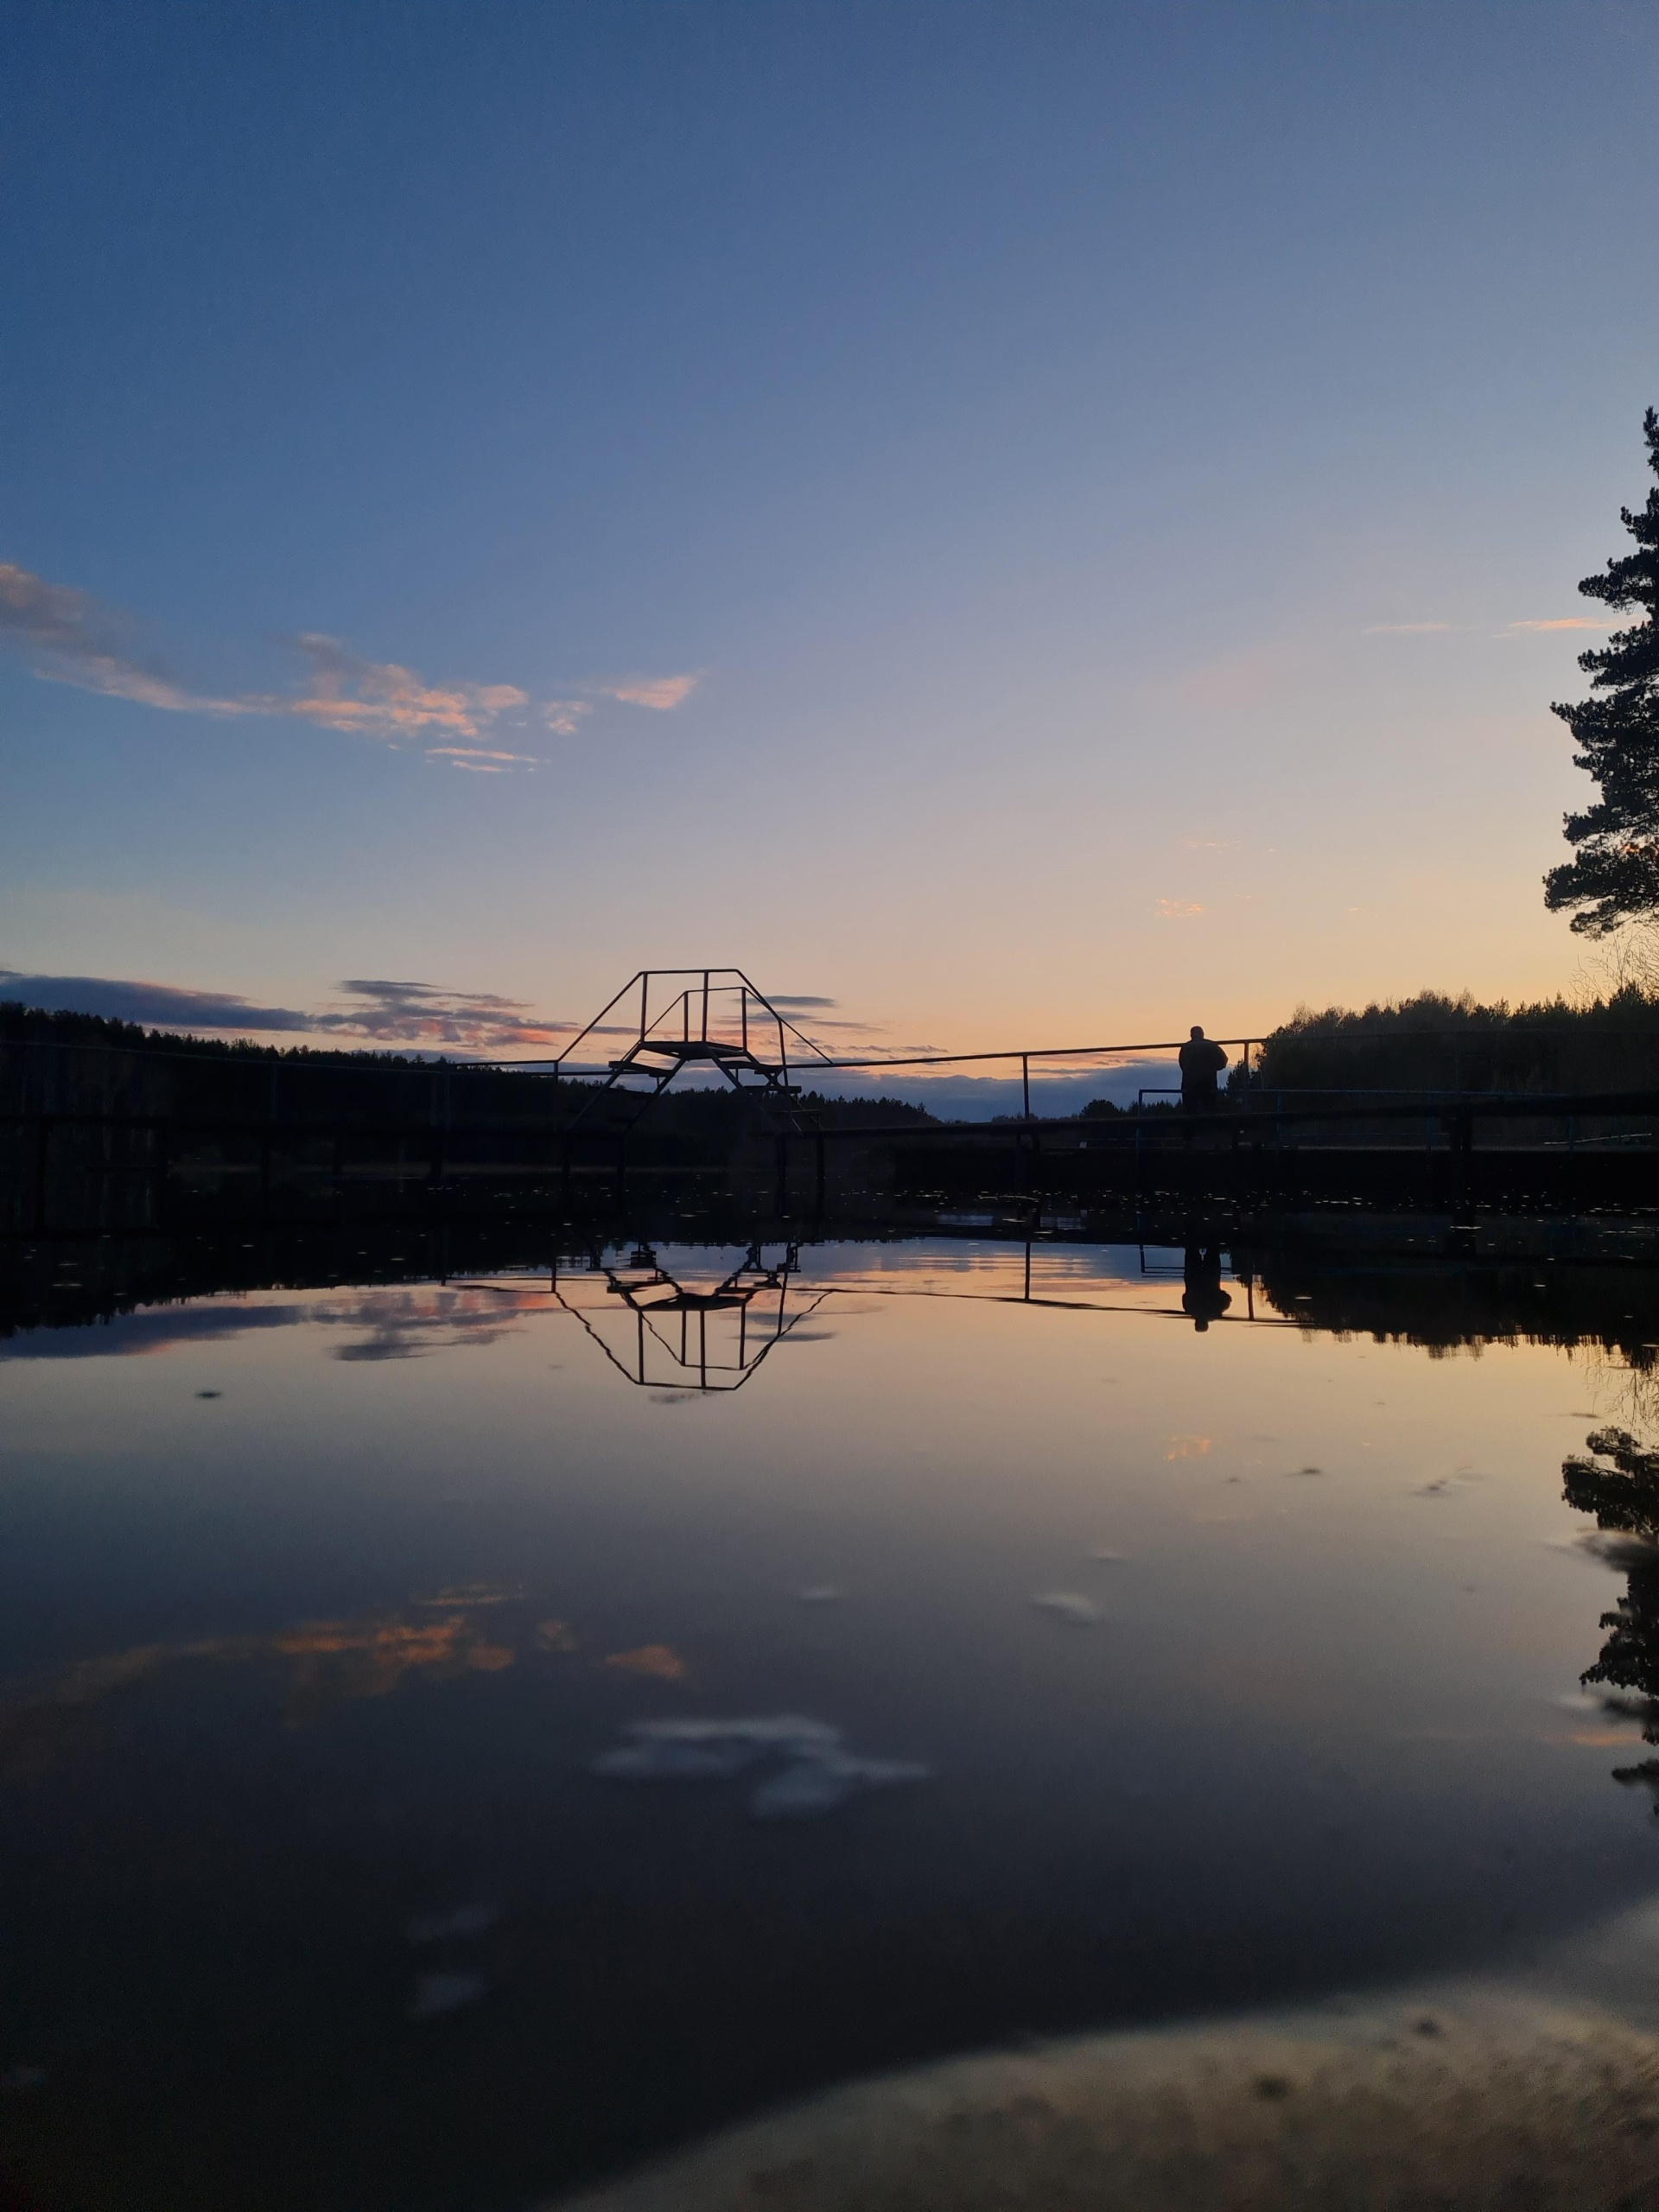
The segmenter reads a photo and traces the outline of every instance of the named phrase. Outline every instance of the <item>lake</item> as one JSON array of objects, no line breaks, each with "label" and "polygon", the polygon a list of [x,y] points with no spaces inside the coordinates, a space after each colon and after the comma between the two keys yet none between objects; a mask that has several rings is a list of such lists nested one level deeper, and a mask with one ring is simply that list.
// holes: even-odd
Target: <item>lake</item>
[{"label": "lake", "polygon": [[1563,1465],[1594,1433],[1653,1433],[1659,1277],[1644,1238],[1534,1225],[1502,1249],[1437,1224],[1255,1259],[1204,1230],[1187,1246],[1102,1242],[1075,1229],[1020,1243],[969,1217],[911,1238],[760,1246],[626,1243],[441,1281],[402,1251],[331,1281],[233,1287],[15,1332],[0,1342],[1,2120],[19,2205],[447,2212],[525,2206],[800,2092],[930,2056],[1071,2030],[1187,2017],[1507,1958],[1659,1890],[1641,1697],[1585,1685],[1633,1559],[1563,1497]]}]

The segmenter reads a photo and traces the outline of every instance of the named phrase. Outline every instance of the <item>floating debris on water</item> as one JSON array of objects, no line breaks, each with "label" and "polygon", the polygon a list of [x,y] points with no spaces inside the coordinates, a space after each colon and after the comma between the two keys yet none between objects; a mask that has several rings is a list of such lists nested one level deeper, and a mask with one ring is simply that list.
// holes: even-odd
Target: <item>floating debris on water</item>
[{"label": "floating debris on water", "polygon": [[482,1976],[474,1974],[454,1972],[425,1974],[417,1976],[406,2017],[416,2021],[435,2018],[479,1999],[486,1993],[487,1984]]},{"label": "floating debris on water", "polygon": [[1097,1622],[1103,1618],[1102,1610],[1095,1602],[1081,1593],[1058,1591],[1034,1595],[1030,1602],[1036,1607],[1057,1618],[1078,1625],[1088,1625]]},{"label": "floating debris on water", "polygon": [[501,1918],[500,1907],[493,1904],[475,1902],[462,1904],[447,1912],[416,1916],[410,1921],[405,1930],[406,1941],[412,1945],[467,1939],[483,1935]]},{"label": "floating debris on water", "polygon": [[776,1762],[776,1770],[760,1783],[749,1800],[752,1815],[760,1820],[809,1819],[832,1812],[861,1790],[927,1779],[932,1770],[914,1761],[862,1758],[846,1751],[841,1730],[801,1715],[784,1715],[751,1719],[642,1722],[627,1729],[628,1743],[593,1760],[589,1770],[601,1778],[636,1782],[719,1781],[766,1762]]}]

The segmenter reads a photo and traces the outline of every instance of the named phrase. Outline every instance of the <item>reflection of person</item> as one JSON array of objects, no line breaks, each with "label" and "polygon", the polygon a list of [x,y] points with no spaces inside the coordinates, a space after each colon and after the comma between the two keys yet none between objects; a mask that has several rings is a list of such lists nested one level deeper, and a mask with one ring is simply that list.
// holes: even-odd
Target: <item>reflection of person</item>
[{"label": "reflection of person", "polygon": [[1222,1253],[1219,1245],[1188,1245],[1185,1249],[1183,1310],[1193,1319],[1196,1332],[1206,1332],[1211,1319],[1220,1318],[1231,1306],[1230,1294],[1221,1287]]},{"label": "reflection of person", "polygon": [[1188,1042],[1179,1049],[1179,1060],[1181,1079],[1181,1102],[1184,1110],[1200,1112],[1215,1110],[1218,1103],[1217,1077],[1228,1065],[1228,1055],[1219,1046],[1206,1039],[1201,1026],[1193,1025]]}]

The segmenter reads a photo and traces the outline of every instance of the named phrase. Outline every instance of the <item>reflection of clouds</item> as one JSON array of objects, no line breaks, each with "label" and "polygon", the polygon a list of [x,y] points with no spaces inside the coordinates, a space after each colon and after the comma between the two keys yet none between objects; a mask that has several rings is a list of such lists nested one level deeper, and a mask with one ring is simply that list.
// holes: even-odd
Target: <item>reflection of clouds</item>
[{"label": "reflection of clouds", "polygon": [[466,1345],[487,1346],[517,1332],[520,1315],[547,1310],[547,1294],[541,1288],[509,1291],[425,1286],[413,1289],[400,1287],[370,1292],[310,1309],[305,1317],[326,1325],[365,1331],[357,1342],[334,1347],[333,1357],[344,1361],[372,1361],[410,1357]]},{"label": "reflection of clouds", "polygon": [[0,1359],[46,1359],[144,1356],[232,1338],[245,1332],[305,1324],[364,1332],[359,1341],[334,1347],[333,1357],[351,1362],[401,1358],[469,1344],[485,1346],[517,1332],[523,1314],[549,1310],[547,1292],[540,1287],[424,1285],[397,1285],[321,1296],[302,1303],[225,1295],[187,1305],[161,1307],[65,1329],[35,1329],[0,1341]]},{"label": "reflection of clouds", "polygon": [[472,1608],[515,1603],[524,1599],[527,1592],[522,1585],[500,1585],[480,1582],[449,1586],[429,1597],[416,1598],[410,1602],[417,1607],[449,1609],[458,1605]]},{"label": "reflection of clouds", "polygon": [[[473,1584],[434,1597],[413,1599],[404,1612],[378,1611],[352,1618],[305,1622],[269,1636],[233,1637],[144,1645],[74,1662],[53,1675],[0,1692],[0,1779],[16,1780],[48,1772],[99,1741],[94,1714],[107,1700],[187,1662],[282,1666],[289,1682],[284,1719],[289,1727],[310,1726],[337,1705],[391,1695],[412,1680],[457,1680],[505,1672],[521,1657],[518,1642],[495,1608],[524,1602],[524,1592],[510,1586]],[[576,1649],[576,1638],[563,1621],[545,1620],[524,1640],[524,1652],[562,1655]],[[684,1665],[663,1646],[646,1646],[624,1661],[662,1652],[683,1672]],[[666,1675],[665,1666],[636,1667],[633,1671]]]},{"label": "reflection of clouds", "polygon": [[607,1668],[639,1676],[665,1680],[679,1680],[687,1673],[686,1662],[668,1645],[654,1643],[609,1655],[603,1662]]},{"label": "reflection of clouds", "polygon": [[820,1817],[867,1790],[927,1779],[932,1770],[916,1761],[868,1758],[848,1752],[840,1730],[806,1717],[791,1714],[774,1717],[639,1722],[625,1729],[625,1744],[592,1760],[589,1771],[604,1779],[634,1783],[720,1782],[762,1764],[770,1770],[749,1797],[749,1811],[756,1819],[792,1821]]},{"label": "reflection of clouds", "polygon": [[285,1717],[289,1726],[309,1726],[334,1705],[392,1694],[413,1673],[442,1679],[474,1671],[494,1673],[512,1666],[515,1656],[510,1648],[487,1641],[463,1612],[438,1620],[412,1624],[399,1619],[314,1623],[270,1639],[268,1649],[291,1662],[290,1692]]},{"label": "reflection of clouds", "polygon": [[227,1299],[208,1304],[131,1313],[67,1329],[38,1329],[0,1342],[0,1359],[41,1359],[144,1356],[164,1351],[177,1344],[216,1340],[257,1329],[285,1326],[309,1317],[302,1306],[261,1304]]}]

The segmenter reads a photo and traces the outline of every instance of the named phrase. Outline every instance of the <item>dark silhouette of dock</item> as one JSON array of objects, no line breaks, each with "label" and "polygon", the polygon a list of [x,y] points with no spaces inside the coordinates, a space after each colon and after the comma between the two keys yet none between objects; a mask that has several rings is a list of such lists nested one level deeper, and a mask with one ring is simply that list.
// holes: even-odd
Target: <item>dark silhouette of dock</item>
[{"label": "dark silhouette of dock", "polygon": [[[1263,1200],[1307,1196],[1440,1206],[1492,1203],[1644,1205],[1659,1202],[1659,1087],[1586,1090],[1270,1088],[1263,1082],[1261,1038],[1224,1038],[1234,1070],[1211,1111],[1185,1114],[1145,1087],[1135,1104],[1057,1117],[1031,1112],[1032,1068],[1101,1068],[1177,1052],[1185,1039],[900,1055],[832,1055],[738,969],[640,971],[555,1059],[460,1065],[321,1054],[277,1055],[10,1038],[0,1043],[0,1232],[25,1238],[79,1224],[124,1232],[234,1203],[260,1216],[364,1204],[377,1185],[405,1205],[423,1188],[433,1204],[456,1203],[505,1184],[568,1216],[592,1202],[621,1205],[633,1188],[741,1187],[756,1211],[780,1221],[850,1210],[874,1193],[916,1203],[984,1195]],[[808,1083],[999,1065],[1020,1071],[1021,1113],[991,1122],[944,1122],[918,1108],[826,1096]]]}]

